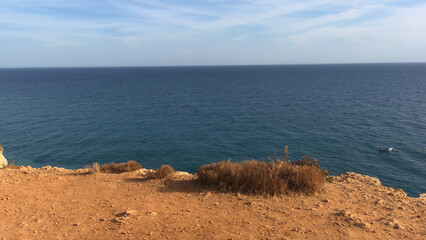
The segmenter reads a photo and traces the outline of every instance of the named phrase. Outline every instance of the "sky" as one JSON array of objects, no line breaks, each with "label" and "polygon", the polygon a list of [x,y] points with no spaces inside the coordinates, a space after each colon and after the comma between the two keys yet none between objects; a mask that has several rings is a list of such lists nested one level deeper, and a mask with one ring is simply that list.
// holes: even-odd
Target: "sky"
[{"label": "sky", "polygon": [[117,66],[160,66],[294,64],[353,63],[390,62],[426,62],[426,0],[311,0],[299,1],[277,0],[256,1],[252,0],[70,0],[0,0],[0,67],[86,67]]}]

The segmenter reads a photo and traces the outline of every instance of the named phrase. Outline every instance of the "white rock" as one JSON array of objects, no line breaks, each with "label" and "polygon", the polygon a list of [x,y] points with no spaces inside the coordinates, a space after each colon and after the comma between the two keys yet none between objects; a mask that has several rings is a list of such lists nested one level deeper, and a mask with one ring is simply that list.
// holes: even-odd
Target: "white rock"
[{"label": "white rock", "polygon": [[3,168],[8,165],[8,162],[4,156],[3,155],[1,150],[0,155],[0,169]]}]

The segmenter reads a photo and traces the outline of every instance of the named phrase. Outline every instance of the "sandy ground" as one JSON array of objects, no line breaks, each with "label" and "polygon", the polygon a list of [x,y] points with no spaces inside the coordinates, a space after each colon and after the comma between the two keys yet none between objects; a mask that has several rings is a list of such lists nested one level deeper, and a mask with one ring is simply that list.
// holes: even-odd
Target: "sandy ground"
[{"label": "sandy ground", "polygon": [[200,188],[191,181],[192,175],[180,174],[170,181],[153,180],[146,179],[143,171],[121,174],[88,174],[83,170],[71,170],[46,167],[39,169],[26,168],[16,169],[0,169],[0,239],[405,239],[426,239],[426,200],[422,198],[409,198],[403,191],[381,186],[377,179],[353,173],[337,176],[332,184],[326,184],[323,191],[314,196],[294,196],[266,197],[211,192]]}]

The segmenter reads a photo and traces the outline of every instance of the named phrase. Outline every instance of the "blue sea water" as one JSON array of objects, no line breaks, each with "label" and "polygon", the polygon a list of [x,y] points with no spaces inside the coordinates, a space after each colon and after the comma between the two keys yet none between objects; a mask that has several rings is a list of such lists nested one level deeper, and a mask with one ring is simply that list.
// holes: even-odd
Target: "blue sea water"
[{"label": "blue sea water", "polygon": [[[5,69],[0,69],[0,141],[5,149],[4,155],[9,160],[15,160],[19,164],[37,167],[48,165],[70,168],[81,168],[94,162],[104,163],[137,160],[146,168],[155,168],[168,163],[178,170],[194,172],[202,165],[228,159],[235,161],[250,159],[266,160],[275,153],[282,154],[284,144],[289,146],[291,159],[296,160],[305,155],[317,158],[322,166],[336,174],[352,171],[377,177],[386,185],[404,189],[412,197],[426,191],[426,63],[421,63],[407,64],[366,64],[254,66],[180,67],[99,68]],[[379,152],[379,146],[393,146],[397,151],[388,153]]]}]

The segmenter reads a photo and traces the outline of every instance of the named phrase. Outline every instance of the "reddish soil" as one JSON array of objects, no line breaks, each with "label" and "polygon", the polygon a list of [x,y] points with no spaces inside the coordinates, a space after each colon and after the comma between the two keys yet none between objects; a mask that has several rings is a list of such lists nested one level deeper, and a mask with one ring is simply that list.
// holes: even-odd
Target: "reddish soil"
[{"label": "reddish soil", "polygon": [[377,179],[353,173],[334,177],[334,184],[327,183],[321,192],[313,196],[298,195],[294,196],[265,197],[211,192],[201,189],[191,180],[194,176],[182,173],[175,175],[172,180],[166,181],[147,179],[144,170],[138,172],[119,174],[110,174],[100,173],[88,174],[86,170],[70,170],[46,167],[39,169],[26,167],[19,169],[0,169],[0,239],[405,239],[426,239],[426,198],[410,198],[401,190],[381,186]]}]

